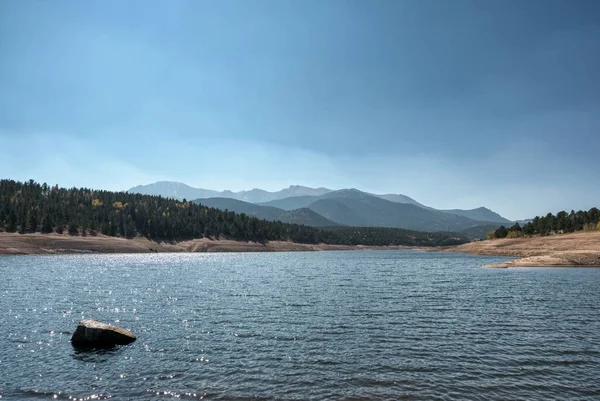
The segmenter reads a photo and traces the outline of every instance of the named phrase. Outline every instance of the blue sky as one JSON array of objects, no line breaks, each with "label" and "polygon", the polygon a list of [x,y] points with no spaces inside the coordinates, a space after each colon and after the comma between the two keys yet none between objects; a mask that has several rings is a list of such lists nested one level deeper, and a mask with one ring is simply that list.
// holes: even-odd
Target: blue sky
[{"label": "blue sky", "polygon": [[588,1],[332,1],[32,1],[0,1],[0,177],[23,180],[31,178],[57,185],[120,189],[161,180],[174,180],[209,189],[280,189],[291,184],[337,188],[353,187],[377,193],[402,193],[437,208],[470,208],[485,205],[514,220],[569,209],[586,209],[600,205],[600,1]]}]

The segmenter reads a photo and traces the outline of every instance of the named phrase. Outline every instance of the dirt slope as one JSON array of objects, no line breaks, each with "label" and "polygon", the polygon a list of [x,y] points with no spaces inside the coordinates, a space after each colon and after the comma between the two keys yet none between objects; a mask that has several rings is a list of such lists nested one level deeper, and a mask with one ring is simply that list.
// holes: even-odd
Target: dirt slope
[{"label": "dirt slope", "polygon": [[451,252],[461,252],[484,255],[509,256],[515,256],[521,258],[489,267],[534,266],[600,266],[600,232],[577,233],[556,235],[552,236],[510,239],[499,239],[473,242],[445,249]]},{"label": "dirt slope", "polygon": [[272,241],[265,244],[260,243],[228,240],[199,239],[170,243],[163,242],[159,243],[142,238],[126,239],[111,237],[101,235],[84,237],[53,234],[30,234],[0,233],[0,254],[52,254],[87,253],[136,253],[167,252],[266,252],[291,251],[342,250],[371,249],[412,249],[408,247],[397,246],[383,247],[369,247],[319,244],[301,244],[284,241]]}]

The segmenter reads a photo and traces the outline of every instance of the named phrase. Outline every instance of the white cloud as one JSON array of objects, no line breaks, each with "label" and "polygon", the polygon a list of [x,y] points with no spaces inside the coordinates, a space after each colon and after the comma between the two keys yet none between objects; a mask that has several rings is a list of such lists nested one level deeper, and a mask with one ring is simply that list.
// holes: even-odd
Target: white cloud
[{"label": "white cloud", "polygon": [[141,143],[137,134],[128,142],[115,134],[86,140],[67,135],[42,133],[30,134],[0,131],[0,177],[21,180],[33,179],[51,184],[114,190],[125,190],[136,185],[163,180],[181,181],[193,186],[222,190],[238,190],[256,188],[278,190],[293,184],[328,187],[334,189],[353,187],[374,193],[402,193],[430,206],[438,208],[471,208],[486,206],[510,218],[517,219],[567,209],[589,209],[600,196],[599,190],[584,182],[596,172],[568,170],[554,164],[532,164],[522,162],[524,154],[533,160],[544,160],[545,146],[528,141],[510,144],[483,157],[452,160],[426,153],[401,157],[373,154],[335,157],[317,152],[271,144],[204,137],[194,141],[181,141],[169,136],[149,135]]}]

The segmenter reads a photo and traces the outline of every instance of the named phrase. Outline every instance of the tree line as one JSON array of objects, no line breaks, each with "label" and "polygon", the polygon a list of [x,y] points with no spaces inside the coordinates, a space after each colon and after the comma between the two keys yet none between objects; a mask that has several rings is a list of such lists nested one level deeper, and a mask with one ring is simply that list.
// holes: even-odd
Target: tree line
[{"label": "tree line", "polygon": [[211,208],[195,203],[156,196],[80,188],[62,188],[32,181],[22,182],[11,180],[0,180],[0,231],[22,233],[52,233],[87,236],[102,235],[127,238],[142,237],[159,241],[174,241],[204,238],[263,242],[279,240],[313,244],[317,243],[351,245],[407,245],[430,246],[459,244],[469,241],[465,235],[448,233],[426,233],[390,228],[362,228],[353,227],[317,228],[294,224],[262,220],[242,214]]},{"label": "tree line", "polygon": [[500,238],[513,238],[525,236],[540,235],[550,235],[558,233],[567,233],[579,231],[591,231],[600,230],[600,210],[594,207],[587,211],[577,211],[571,210],[571,212],[561,211],[554,215],[550,212],[545,216],[537,216],[532,220],[522,226],[516,223],[509,228],[502,226],[494,231],[490,231],[487,235],[487,239]]}]

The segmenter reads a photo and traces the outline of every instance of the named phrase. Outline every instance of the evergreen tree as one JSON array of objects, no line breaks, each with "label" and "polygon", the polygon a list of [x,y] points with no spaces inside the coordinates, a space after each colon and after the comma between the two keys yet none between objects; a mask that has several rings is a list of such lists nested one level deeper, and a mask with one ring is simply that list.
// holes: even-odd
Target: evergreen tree
[{"label": "evergreen tree", "polygon": [[29,215],[29,222],[28,226],[30,231],[34,233],[38,231],[38,214],[36,208],[32,209]]},{"label": "evergreen tree", "polygon": [[91,220],[90,225],[90,235],[95,236],[97,236],[97,233],[98,229],[97,224],[95,220]]},{"label": "evergreen tree", "polygon": [[46,216],[43,221],[42,225],[41,232],[45,234],[52,233],[54,229],[51,217],[47,216]]},{"label": "evergreen tree", "polygon": [[17,231],[17,217],[14,211],[15,210],[10,210],[7,224],[6,231],[12,233]]},{"label": "evergreen tree", "polygon": [[500,226],[495,232],[495,237],[498,238],[504,238],[507,236],[508,232],[504,226]]},{"label": "evergreen tree", "polygon": [[142,236],[157,240],[182,240],[205,237],[263,242],[281,240],[310,243],[384,245],[449,245],[468,241],[467,237],[458,234],[440,233],[422,233],[400,229],[339,227],[331,229],[325,229],[261,220],[245,215],[206,207],[190,202],[179,202],[173,199],[121,192],[95,191],[84,188],[74,188],[66,189],[55,186],[41,185],[33,181],[23,183],[10,180],[0,180],[0,231],[36,231],[40,228],[45,233],[55,231],[61,235],[67,227],[70,235],[94,234],[99,229],[105,235],[131,237]]}]

